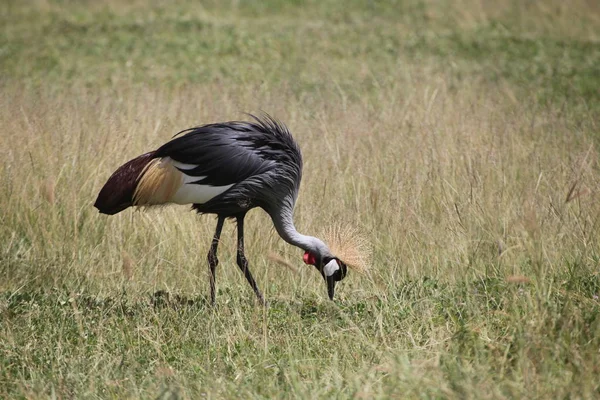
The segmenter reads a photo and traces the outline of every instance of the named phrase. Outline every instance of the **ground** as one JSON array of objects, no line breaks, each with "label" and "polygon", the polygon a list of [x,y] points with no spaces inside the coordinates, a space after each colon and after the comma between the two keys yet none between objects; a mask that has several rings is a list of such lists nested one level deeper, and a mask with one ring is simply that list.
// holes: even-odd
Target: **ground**
[{"label": "ground", "polygon": [[[13,398],[435,398],[594,398],[599,396],[600,263],[598,134],[600,125],[600,6],[594,1],[499,2],[487,1],[265,1],[151,2],[10,0],[0,7],[0,397]],[[318,272],[302,264],[302,252],[280,240],[265,212],[251,211],[246,224],[246,248],[251,268],[270,305],[260,308],[235,263],[235,229],[227,223],[219,253],[217,308],[208,307],[208,251],[216,218],[196,215],[183,205],[144,211],[127,210],[112,218],[98,214],[92,205],[102,184],[120,164],[163,143],[180,130],[203,123],[246,118],[243,113],[264,110],[286,123],[302,147],[306,167],[294,219],[300,232],[318,236],[337,223],[358,228],[372,245],[373,257],[369,272],[350,271],[331,302]],[[282,257],[292,268],[273,260]]]}]

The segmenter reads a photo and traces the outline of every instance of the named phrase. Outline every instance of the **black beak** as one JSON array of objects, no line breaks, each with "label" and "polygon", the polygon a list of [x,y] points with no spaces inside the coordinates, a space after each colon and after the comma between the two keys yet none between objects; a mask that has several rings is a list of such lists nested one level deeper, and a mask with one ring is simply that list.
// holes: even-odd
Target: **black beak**
[{"label": "black beak", "polygon": [[335,287],[336,281],[333,275],[328,277],[326,277],[326,278],[328,293],[330,300],[333,300],[334,296]]},{"label": "black beak", "polygon": [[324,265],[326,265],[334,259],[330,258],[329,259],[323,260],[317,264],[313,264],[320,272],[327,284],[328,295],[331,301],[334,299],[335,287],[337,281],[344,279],[347,273],[347,266],[343,262],[336,258],[335,259],[339,268],[334,271],[327,271],[331,273],[331,276],[326,276],[324,269]]}]

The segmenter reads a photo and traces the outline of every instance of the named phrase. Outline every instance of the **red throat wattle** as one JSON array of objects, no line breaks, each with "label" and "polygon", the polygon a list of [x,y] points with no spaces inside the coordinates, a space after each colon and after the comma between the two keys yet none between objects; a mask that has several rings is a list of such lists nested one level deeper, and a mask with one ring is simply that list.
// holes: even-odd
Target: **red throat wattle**
[{"label": "red throat wattle", "polygon": [[307,250],[303,256],[303,261],[307,264],[311,265],[315,265],[316,261],[315,256],[310,253]]}]

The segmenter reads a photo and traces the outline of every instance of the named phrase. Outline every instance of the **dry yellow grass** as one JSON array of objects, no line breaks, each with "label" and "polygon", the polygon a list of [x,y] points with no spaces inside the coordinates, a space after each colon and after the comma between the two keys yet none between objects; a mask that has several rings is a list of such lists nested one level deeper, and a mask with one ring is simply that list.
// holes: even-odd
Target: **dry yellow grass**
[{"label": "dry yellow grass", "polygon": [[[248,109],[260,98],[264,99],[257,108],[268,110],[287,123],[303,148],[306,169],[296,216],[301,231],[313,234],[333,229],[341,222],[359,227],[374,248],[374,273],[383,277],[438,274],[448,279],[484,273],[488,261],[511,274],[521,274],[520,267],[533,256],[547,268],[560,267],[566,248],[586,252],[588,242],[598,240],[592,229],[598,211],[593,188],[597,187],[596,151],[586,131],[593,129],[594,120],[572,121],[560,111],[513,106],[499,93],[481,92],[486,88],[468,87],[448,92],[443,79],[404,81],[403,95],[392,89],[380,91],[372,106],[373,112],[359,104],[317,104],[314,112],[303,108],[294,97],[246,89],[215,98],[191,97],[191,91],[127,90],[110,96],[74,89],[57,99],[52,93],[20,94],[19,88],[7,88],[2,110],[4,161],[2,165],[4,228],[20,226],[19,231],[29,239],[28,258],[48,257],[66,262],[69,270],[98,276],[93,283],[112,288],[121,264],[121,251],[154,259],[142,263],[161,279],[175,279],[159,265],[163,259],[187,272],[181,276],[181,290],[202,291],[206,278],[190,265],[203,264],[213,228],[210,216],[200,219],[180,206],[143,213],[128,211],[111,219],[97,214],[91,206],[97,192],[113,170],[127,160],[159,146],[179,130],[195,124],[243,117],[235,109]],[[257,210],[248,225],[248,252],[259,263],[272,245],[285,252],[299,252],[278,240],[267,217]],[[565,199],[576,181],[578,188],[586,188],[586,194],[566,203]],[[81,248],[94,249],[83,264],[71,264]],[[73,238],[64,246],[47,246],[66,236]],[[368,289],[349,280],[347,291]],[[198,87],[194,92],[211,92],[212,87]],[[275,271],[268,267],[262,282]],[[158,246],[158,253],[143,250]],[[477,258],[487,263],[470,263]],[[148,282],[136,282],[143,288]]]}]

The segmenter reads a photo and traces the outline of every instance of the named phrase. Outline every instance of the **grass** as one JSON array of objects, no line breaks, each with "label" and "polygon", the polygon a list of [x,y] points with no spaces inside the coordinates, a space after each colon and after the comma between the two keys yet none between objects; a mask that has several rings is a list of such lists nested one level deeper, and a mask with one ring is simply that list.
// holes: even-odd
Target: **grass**
[{"label": "grass", "polygon": [[[0,398],[81,398],[300,398],[596,398],[598,391],[600,309],[598,171],[600,9],[592,2],[502,3],[465,0],[457,2],[269,2],[176,2],[167,7],[160,2],[6,2],[0,5],[0,124],[0,355]],[[216,221],[211,216],[198,217],[182,206],[144,212],[128,211],[111,218],[98,215],[92,205],[99,188],[118,165],[167,141],[177,131],[198,123],[243,118],[242,112],[264,110],[286,122],[301,145],[306,162],[295,220],[301,232],[317,235],[338,222],[357,226],[373,243],[373,266],[367,275],[350,272],[331,303],[316,272],[301,265],[301,251],[281,242],[264,212],[251,211],[246,227],[246,245],[251,267],[271,306],[260,309],[234,263],[234,226],[226,224],[219,256],[217,309],[207,306],[208,283],[206,255]],[[283,268],[266,257],[273,250],[299,270]]]}]

